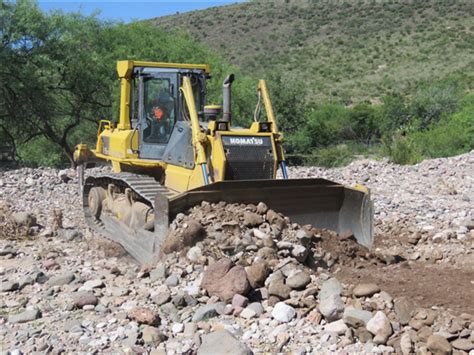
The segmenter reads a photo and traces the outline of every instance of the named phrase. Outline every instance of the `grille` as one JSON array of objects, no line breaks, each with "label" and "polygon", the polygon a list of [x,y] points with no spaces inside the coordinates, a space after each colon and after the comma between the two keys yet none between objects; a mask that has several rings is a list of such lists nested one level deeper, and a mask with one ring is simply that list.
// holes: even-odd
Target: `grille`
[{"label": "grille", "polygon": [[222,139],[227,161],[225,175],[225,180],[269,179],[273,178],[274,168],[274,159],[271,141],[270,137],[227,136],[224,136]]}]

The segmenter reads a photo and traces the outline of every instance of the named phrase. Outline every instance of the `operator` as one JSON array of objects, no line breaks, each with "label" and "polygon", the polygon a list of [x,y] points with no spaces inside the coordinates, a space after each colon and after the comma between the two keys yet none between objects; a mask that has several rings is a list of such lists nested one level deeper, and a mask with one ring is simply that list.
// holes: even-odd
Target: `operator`
[{"label": "operator", "polygon": [[167,143],[171,134],[172,129],[174,125],[174,101],[172,97],[166,89],[162,89],[159,93],[156,99],[151,102],[150,109],[147,117],[151,117],[150,122],[151,129],[150,134],[147,140],[156,143]]}]

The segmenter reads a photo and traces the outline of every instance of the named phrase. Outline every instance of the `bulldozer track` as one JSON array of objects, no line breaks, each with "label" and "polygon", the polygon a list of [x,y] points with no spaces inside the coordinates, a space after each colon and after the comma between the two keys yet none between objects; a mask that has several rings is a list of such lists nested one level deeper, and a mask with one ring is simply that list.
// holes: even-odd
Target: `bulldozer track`
[{"label": "bulldozer track", "polygon": [[[143,229],[138,230],[132,229],[114,217],[103,212],[99,219],[92,215],[89,205],[89,193],[92,187],[100,186],[107,189],[108,184],[113,183],[122,193],[127,188],[131,188],[134,194],[134,199],[145,203],[155,210],[155,198],[158,193],[167,197],[171,197],[177,193],[163,186],[152,177],[144,175],[140,175],[129,173],[104,173],[89,176],[85,180],[83,188],[83,209],[86,222],[90,228],[104,237],[110,240],[120,244],[134,257],[139,260],[143,254],[143,249],[147,249],[147,252],[153,254],[155,249],[153,232],[147,231]],[[144,239],[149,240],[148,246],[144,246],[143,242]],[[134,240],[138,243],[128,243]]]}]

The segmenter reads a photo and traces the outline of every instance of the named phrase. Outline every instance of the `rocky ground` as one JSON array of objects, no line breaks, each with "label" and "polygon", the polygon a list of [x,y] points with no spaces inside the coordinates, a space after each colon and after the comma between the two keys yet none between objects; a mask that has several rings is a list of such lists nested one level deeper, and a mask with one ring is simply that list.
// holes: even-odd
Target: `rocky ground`
[{"label": "rocky ground", "polygon": [[85,228],[74,172],[49,169],[0,169],[0,349],[2,353],[148,353],[152,354],[197,353],[237,354],[290,352],[297,353],[391,353],[474,354],[474,228],[472,207],[474,199],[474,152],[460,156],[426,161],[414,166],[397,166],[384,161],[358,161],[339,169],[296,167],[290,169],[290,177],[321,177],[348,184],[360,183],[370,187],[375,208],[376,247],[369,251],[358,245],[349,237],[307,226],[300,226],[262,204],[250,205],[202,204],[177,217],[164,246],[162,260],[156,264],[140,266],[127,256],[120,247],[93,234]]}]

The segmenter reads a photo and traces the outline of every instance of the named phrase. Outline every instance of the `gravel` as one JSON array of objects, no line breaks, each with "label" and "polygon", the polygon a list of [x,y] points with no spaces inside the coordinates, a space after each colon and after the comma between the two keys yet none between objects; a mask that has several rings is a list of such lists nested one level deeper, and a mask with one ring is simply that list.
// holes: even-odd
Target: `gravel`
[{"label": "gravel", "polygon": [[[460,156],[425,161],[415,166],[400,166],[384,161],[362,160],[343,168],[292,167],[290,173],[291,178],[320,177],[348,184],[363,183],[370,188],[375,208],[375,247],[370,252],[350,240],[342,240],[334,233],[296,224],[264,205],[209,204],[205,202],[176,217],[171,226],[169,252],[155,265],[138,265],[116,245],[94,234],[85,227],[74,171],[42,168],[0,169],[0,333],[2,347],[11,353],[49,352],[54,353],[136,353],[167,354],[224,352],[239,354],[274,352],[315,353],[391,353],[472,351],[474,339],[474,318],[468,303],[420,306],[427,301],[411,296],[415,283],[399,284],[400,295],[384,287],[384,275],[394,277],[391,267],[412,269],[420,266],[457,267],[468,273],[474,271],[474,238],[472,206],[474,199],[474,151]],[[473,281],[456,285],[457,294],[472,295]],[[357,279],[343,277],[347,268],[359,275]],[[382,276],[369,280],[364,271]],[[425,283],[429,295],[439,291]],[[177,240],[185,241],[185,245],[172,244]]]}]

